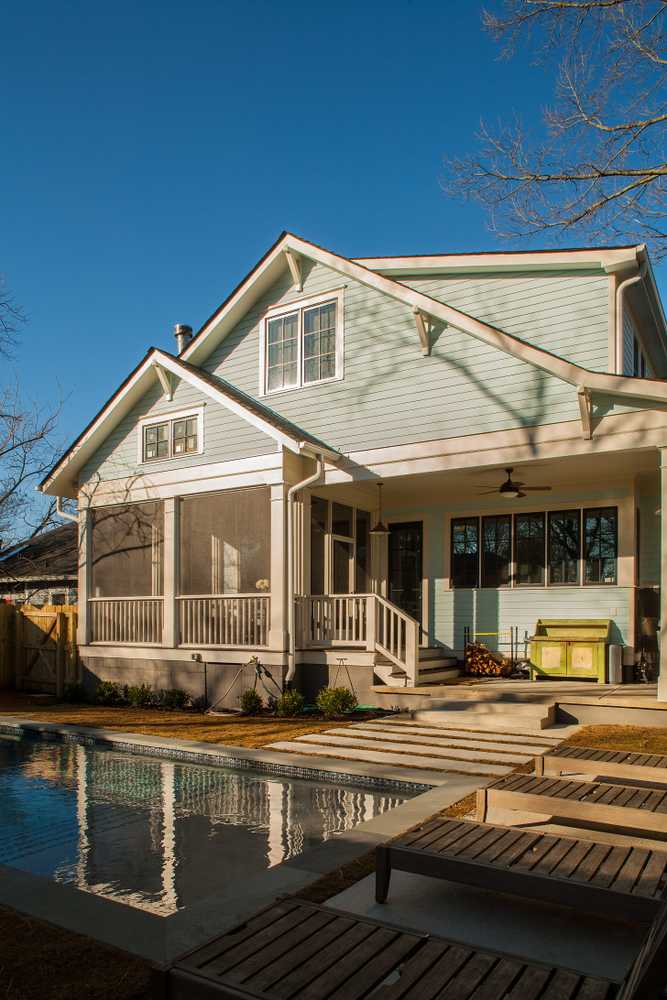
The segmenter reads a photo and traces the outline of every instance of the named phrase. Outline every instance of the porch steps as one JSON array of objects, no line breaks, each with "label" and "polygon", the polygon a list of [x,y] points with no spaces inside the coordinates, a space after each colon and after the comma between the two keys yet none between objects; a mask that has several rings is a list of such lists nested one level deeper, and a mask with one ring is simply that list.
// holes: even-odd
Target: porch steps
[{"label": "porch steps", "polygon": [[[439,647],[420,648],[416,682],[420,685],[447,683],[459,676],[461,672],[456,657],[443,655],[443,650]],[[382,654],[376,654],[374,669],[378,677],[387,685],[400,685],[406,678],[405,672]]]}]

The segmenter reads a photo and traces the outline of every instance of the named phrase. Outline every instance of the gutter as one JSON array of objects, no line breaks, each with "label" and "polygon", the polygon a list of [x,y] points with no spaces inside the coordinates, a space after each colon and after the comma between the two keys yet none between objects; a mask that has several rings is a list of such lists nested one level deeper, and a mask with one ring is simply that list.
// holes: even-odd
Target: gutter
[{"label": "gutter", "polygon": [[624,339],[623,309],[624,293],[627,288],[632,285],[644,280],[647,273],[647,266],[645,262],[641,262],[638,273],[621,281],[618,285],[616,291],[616,366],[617,374],[621,375],[624,374],[622,370]]},{"label": "gutter", "polygon": [[284,683],[289,684],[293,681],[295,673],[295,631],[294,576],[294,504],[297,492],[321,481],[324,469],[324,461],[322,453],[318,452],[314,456],[316,460],[316,471],[305,479],[294,485],[287,492],[287,593],[288,615],[288,668]]},{"label": "gutter", "polygon": [[56,501],[56,512],[59,516],[68,521],[78,524],[79,522],[79,518],[78,514],[72,514],[66,511],[62,507],[62,496],[57,496]]}]

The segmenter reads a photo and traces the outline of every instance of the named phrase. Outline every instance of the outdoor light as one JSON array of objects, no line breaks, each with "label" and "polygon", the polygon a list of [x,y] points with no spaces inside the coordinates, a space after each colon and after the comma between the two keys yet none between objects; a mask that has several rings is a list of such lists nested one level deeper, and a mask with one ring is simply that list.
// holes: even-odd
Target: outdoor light
[{"label": "outdoor light", "polygon": [[378,488],[378,519],[375,525],[370,530],[370,535],[379,536],[384,536],[389,534],[389,530],[382,520],[382,488],[383,484],[380,482],[377,484]]}]

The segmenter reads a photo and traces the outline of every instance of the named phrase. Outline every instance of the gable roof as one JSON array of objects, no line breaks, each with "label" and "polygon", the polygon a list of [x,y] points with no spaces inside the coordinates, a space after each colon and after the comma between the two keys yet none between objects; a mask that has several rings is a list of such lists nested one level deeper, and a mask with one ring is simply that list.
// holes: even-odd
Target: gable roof
[{"label": "gable roof", "polygon": [[281,445],[298,454],[323,455],[329,462],[337,462],[342,457],[339,452],[227,381],[195,367],[183,359],[156,348],[152,347],[134,370],[37,486],[42,492],[64,496],[76,496],[75,476],[114,427],[130,410],[155,381],[157,368],[168,374],[181,378],[227,409],[251,423]]},{"label": "gable roof", "polygon": [[77,527],[73,524],[65,524],[34,536],[25,541],[0,552],[0,580],[39,579],[46,574],[51,578],[58,577],[76,579],[78,568],[78,540]]},{"label": "gable roof", "polygon": [[[301,257],[314,261],[385,295],[412,311],[421,323],[426,316],[463,331],[478,340],[551,375],[577,388],[633,400],[667,403],[667,381],[601,373],[588,370],[463,312],[357,260],[348,259],[291,233],[285,231],[206,322],[178,357],[153,347],[39,485],[43,492],[75,496],[74,476],[115,425],[131,408],[152,383],[157,366],[186,379],[225,406],[259,427],[281,444],[299,453],[321,453],[330,461],[338,461],[339,453],[228,382],[202,371],[199,366],[251,307],[289,267],[286,255],[292,254],[292,264]],[[615,270],[624,262],[626,267],[635,261],[639,247],[599,251],[570,251],[590,255],[615,254],[607,263]]]}]

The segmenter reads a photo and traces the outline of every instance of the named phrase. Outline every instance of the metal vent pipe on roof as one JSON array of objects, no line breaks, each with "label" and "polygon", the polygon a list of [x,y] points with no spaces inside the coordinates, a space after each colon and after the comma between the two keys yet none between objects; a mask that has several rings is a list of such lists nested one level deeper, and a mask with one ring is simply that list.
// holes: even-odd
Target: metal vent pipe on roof
[{"label": "metal vent pipe on roof", "polygon": [[191,326],[184,324],[176,324],[174,328],[174,333],[177,343],[177,350],[179,355],[182,353],[191,341],[193,336],[193,331]]}]

